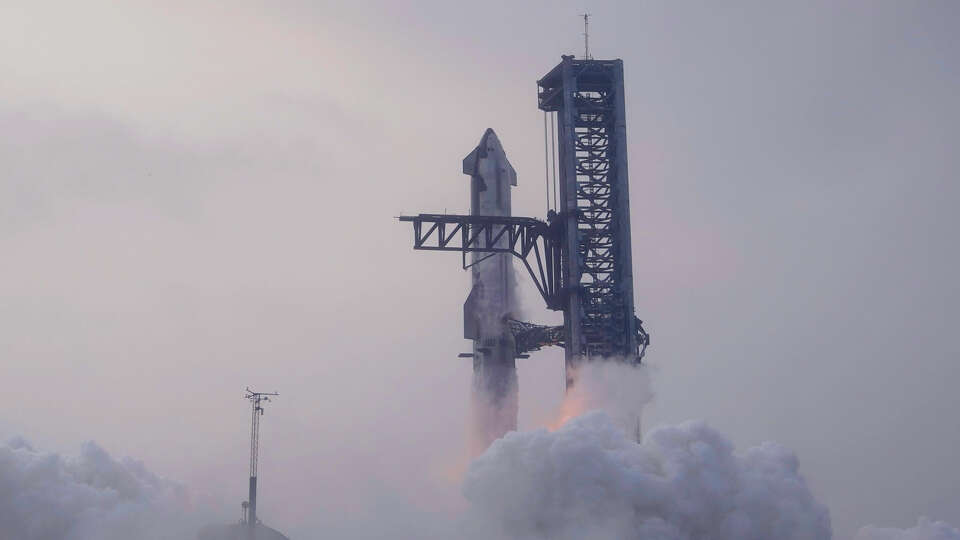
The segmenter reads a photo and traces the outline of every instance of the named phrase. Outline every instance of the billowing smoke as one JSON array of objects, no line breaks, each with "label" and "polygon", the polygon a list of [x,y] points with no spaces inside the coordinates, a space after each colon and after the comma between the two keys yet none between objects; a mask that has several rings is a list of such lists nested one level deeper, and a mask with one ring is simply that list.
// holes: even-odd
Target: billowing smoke
[{"label": "billowing smoke", "polygon": [[[829,540],[832,536],[828,510],[811,495],[794,453],[771,442],[738,453],[727,438],[700,421],[649,430],[638,444],[634,423],[651,395],[646,371],[617,363],[584,363],[576,372],[577,384],[568,395],[563,414],[572,415],[555,428],[508,433],[472,463],[461,489],[470,506],[456,528],[450,513],[412,514],[437,524],[430,537],[515,540],[631,539],[656,540]],[[20,438],[0,445],[0,540],[194,540],[202,524],[223,520],[201,518],[182,486],[149,472],[141,463],[128,459],[116,460],[94,443],[85,443],[75,458],[39,451]],[[923,519],[908,529],[863,527],[852,540],[960,540],[960,531],[945,523]],[[391,522],[381,514],[371,519]]]},{"label": "billowing smoke", "polygon": [[21,438],[0,445],[0,539],[12,540],[179,540],[195,538],[199,523],[196,513],[189,505],[183,488],[150,472],[139,462],[128,459],[116,460],[93,442],[85,443],[76,458],[38,451]]},{"label": "billowing smoke", "polygon": [[946,523],[933,521],[926,518],[921,518],[916,526],[908,529],[882,528],[871,526],[861,528],[853,540],[960,540],[960,530]]},{"label": "billowing smoke", "polygon": [[[732,540],[828,540],[832,537],[829,510],[814,498],[800,471],[798,458],[789,450],[771,442],[736,453],[731,442],[706,424],[696,421],[652,429],[638,445],[636,426],[642,408],[652,397],[645,370],[611,362],[584,363],[576,372],[576,384],[564,403],[557,429],[507,433],[473,463],[464,479],[463,492],[471,505],[467,521],[471,537],[519,540],[557,539]],[[960,540],[956,528],[922,519],[916,527],[904,530],[863,527],[854,540]]]},{"label": "billowing smoke", "polygon": [[699,421],[652,430],[640,445],[603,411],[595,411],[573,419],[554,432],[543,429],[525,433],[512,433],[492,445],[488,452],[476,460],[465,478],[464,495],[471,501],[476,523],[492,527],[483,533],[498,538],[523,539],[704,539],[725,540],[762,539],[799,540],[830,539],[831,531],[828,510],[814,499],[800,474],[797,458],[783,447],[768,443],[739,455],[722,435]]},{"label": "billowing smoke", "polygon": [[555,428],[574,417],[591,410],[603,410],[624,430],[635,439],[639,439],[641,415],[644,407],[652,401],[654,396],[648,371],[623,362],[611,361],[589,361],[581,364],[568,375],[576,382],[566,393],[558,418],[549,424]]}]

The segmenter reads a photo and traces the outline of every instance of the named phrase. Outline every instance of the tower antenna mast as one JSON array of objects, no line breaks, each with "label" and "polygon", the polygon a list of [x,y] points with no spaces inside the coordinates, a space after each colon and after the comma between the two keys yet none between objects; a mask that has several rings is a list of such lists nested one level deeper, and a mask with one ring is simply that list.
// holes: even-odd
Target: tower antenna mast
[{"label": "tower antenna mast", "polygon": [[583,32],[585,46],[585,50],[584,59],[592,59],[589,49],[589,30],[588,32],[589,24],[589,18],[591,14],[587,13],[583,13],[582,15],[584,22],[584,34]]},{"label": "tower antenna mast", "polygon": [[251,531],[256,527],[257,519],[256,513],[257,503],[257,472],[259,441],[259,431],[260,417],[264,413],[263,403],[271,401],[269,396],[278,396],[278,392],[267,393],[254,391],[246,387],[245,392],[245,398],[251,402],[252,407],[250,453],[249,486],[248,510],[246,521]]}]

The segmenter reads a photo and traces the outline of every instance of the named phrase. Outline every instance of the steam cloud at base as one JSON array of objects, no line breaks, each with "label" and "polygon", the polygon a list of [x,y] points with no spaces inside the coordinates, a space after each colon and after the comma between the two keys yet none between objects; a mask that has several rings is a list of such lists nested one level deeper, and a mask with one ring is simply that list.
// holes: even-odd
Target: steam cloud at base
[{"label": "steam cloud at base", "polygon": [[581,364],[570,375],[576,381],[574,386],[568,390],[561,407],[559,416],[549,427],[556,428],[569,420],[586,412],[594,410],[602,410],[635,441],[639,438],[640,418],[643,408],[653,400],[654,396],[648,371],[618,361],[592,361]]},{"label": "steam cloud at base", "polygon": [[908,529],[882,528],[872,526],[862,527],[853,540],[960,540],[960,531],[949,524],[941,521],[932,521],[926,518],[920,518],[916,526]]},{"label": "steam cloud at base", "polygon": [[[694,421],[653,429],[637,444],[633,423],[652,395],[645,371],[616,362],[586,363],[576,372],[577,384],[564,402],[560,428],[508,433],[473,463],[464,480],[463,493],[471,504],[466,527],[474,537],[519,540],[557,539],[732,540],[827,540],[832,538],[829,510],[814,498],[800,472],[798,459],[792,451],[772,442],[737,453],[729,440],[702,422]],[[909,529],[862,528],[853,540],[960,540],[960,533],[948,524],[921,519],[917,526]]]},{"label": "steam cloud at base", "polygon": [[[798,459],[790,450],[770,442],[737,453],[729,440],[703,422],[694,421],[650,430],[638,445],[634,422],[652,395],[646,371],[615,363],[590,363],[577,370],[577,384],[569,394],[561,412],[563,423],[554,429],[507,433],[471,464],[461,488],[470,506],[461,517],[451,511],[430,514],[435,527],[417,537],[518,540],[628,539],[659,540],[829,540],[832,536],[828,509],[814,498],[801,474]],[[115,459],[93,442],[84,444],[76,458],[38,451],[20,438],[0,445],[0,540],[194,540],[202,524],[212,522],[189,503],[183,488],[148,471],[139,461]],[[852,540],[960,540],[960,531],[948,524],[921,518],[915,526],[904,529],[863,526]],[[377,514],[376,523],[342,523],[340,537],[377,537],[386,529],[400,534],[408,511],[391,505],[402,516]],[[369,500],[408,493],[366,493]],[[359,530],[375,530],[376,534],[360,535]],[[424,515],[411,513],[411,519],[424,520]]]},{"label": "steam cloud at base", "polygon": [[199,522],[195,514],[185,501],[185,493],[183,488],[150,472],[139,462],[127,459],[117,461],[93,442],[84,443],[77,457],[64,457],[57,454],[38,451],[21,438],[0,445],[0,539],[12,540],[178,540],[195,538]]},{"label": "steam cloud at base", "polygon": [[637,444],[605,413],[596,411],[571,420],[554,433],[546,430],[510,434],[493,445],[487,453],[474,462],[465,480],[464,493],[473,506],[477,523],[490,523],[498,537],[524,539],[617,539],[624,538],[677,539],[779,539],[783,540],[830,539],[831,533],[828,509],[816,502],[799,473],[798,461],[790,451],[770,443],[735,456],[732,446],[722,435],[699,421],[657,429],[648,434],[642,444]]}]

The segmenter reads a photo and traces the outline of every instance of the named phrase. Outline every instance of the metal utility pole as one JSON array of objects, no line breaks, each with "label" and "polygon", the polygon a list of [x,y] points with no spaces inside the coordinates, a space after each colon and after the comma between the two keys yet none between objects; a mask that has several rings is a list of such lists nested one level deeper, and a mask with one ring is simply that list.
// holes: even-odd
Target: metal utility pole
[{"label": "metal utility pole", "polygon": [[264,411],[262,403],[270,401],[270,396],[279,396],[276,392],[271,393],[255,392],[246,387],[244,397],[250,401],[252,406],[250,452],[249,487],[248,509],[246,515],[246,521],[252,539],[257,521],[256,511],[257,507],[257,473],[259,442],[259,430],[260,418]]},{"label": "metal utility pole", "polygon": [[588,29],[590,13],[584,13],[582,15],[584,22],[584,30],[583,37],[584,35],[585,50],[584,59],[587,60],[593,59],[589,51],[589,33]]}]

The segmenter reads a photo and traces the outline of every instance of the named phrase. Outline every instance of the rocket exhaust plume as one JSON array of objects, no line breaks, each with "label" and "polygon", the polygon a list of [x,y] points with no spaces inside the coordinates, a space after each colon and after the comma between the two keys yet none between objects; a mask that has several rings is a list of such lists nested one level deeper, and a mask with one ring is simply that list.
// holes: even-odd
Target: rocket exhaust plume
[{"label": "rocket exhaust plume", "polygon": [[598,361],[584,361],[568,371],[567,376],[572,383],[565,395],[559,411],[547,424],[548,429],[555,430],[574,418],[592,410],[603,410],[623,430],[638,441],[643,408],[652,401],[654,396],[651,385],[648,369],[644,366],[606,358]]}]

